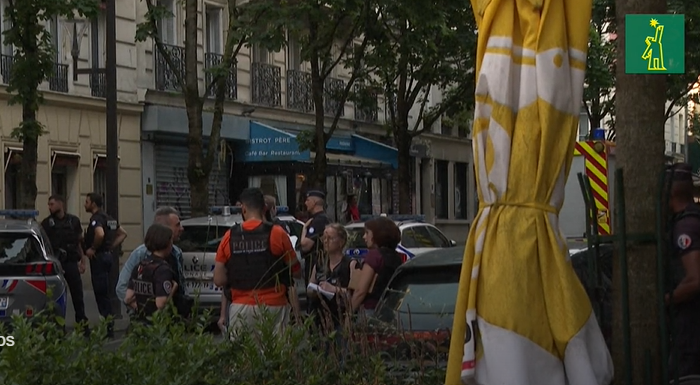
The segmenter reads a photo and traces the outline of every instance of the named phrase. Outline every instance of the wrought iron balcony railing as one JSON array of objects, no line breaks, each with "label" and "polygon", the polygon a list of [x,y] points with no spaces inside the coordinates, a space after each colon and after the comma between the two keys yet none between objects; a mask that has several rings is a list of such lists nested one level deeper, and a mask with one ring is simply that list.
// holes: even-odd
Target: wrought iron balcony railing
[{"label": "wrought iron balcony railing", "polygon": [[[226,99],[233,100],[237,99],[237,69],[236,64],[233,64],[231,71],[227,79],[226,85],[225,96]],[[223,55],[215,53],[205,53],[205,68],[208,69],[214,68],[221,65],[223,61]],[[210,72],[205,72],[205,83],[207,86],[214,80],[214,75]],[[210,97],[214,97],[216,93],[216,87],[213,87],[207,96]]]},{"label": "wrought iron balcony railing", "polygon": [[98,97],[102,98],[106,97],[106,77],[105,73],[94,73],[89,76],[90,83],[91,95],[94,97]]},{"label": "wrought iron balcony railing", "polygon": [[260,63],[251,63],[252,93],[252,102],[256,104],[274,107],[281,106],[281,68],[270,64]]},{"label": "wrought iron balcony railing", "polygon": [[312,95],[312,89],[311,74],[309,73],[297,70],[288,70],[286,79],[287,85],[287,108],[303,112],[314,112],[314,105]]},{"label": "wrought iron balcony railing", "polygon": [[0,82],[4,84],[9,84],[10,80],[11,73],[12,67],[14,60],[12,56],[3,54],[0,54]]},{"label": "wrought iron balcony railing", "polygon": [[172,62],[174,68],[169,67],[165,58],[154,45],[154,63],[156,79],[156,89],[160,91],[182,91],[176,73],[179,73],[183,79],[185,75],[185,51],[184,47],[166,44],[163,44],[168,56]]},{"label": "wrought iron balcony railing", "polygon": [[48,79],[49,85],[49,89],[52,91],[67,93],[69,89],[68,76],[68,72],[69,66],[66,64],[62,64],[54,63],[54,72]]},{"label": "wrought iron balcony railing", "polygon": [[340,99],[341,99],[340,95],[344,90],[346,83],[341,79],[328,77],[325,82],[324,87],[324,113],[327,115],[335,115],[340,108],[340,117],[344,116],[344,103],[341,103]]},{"label": "wrought iron balcony railing", "polygon": [[354,87],[355,89],[355,96],[357,100],[354,107],[355,120],[374,123],[378,121],[378,94],[377,90],[357,83]]}]

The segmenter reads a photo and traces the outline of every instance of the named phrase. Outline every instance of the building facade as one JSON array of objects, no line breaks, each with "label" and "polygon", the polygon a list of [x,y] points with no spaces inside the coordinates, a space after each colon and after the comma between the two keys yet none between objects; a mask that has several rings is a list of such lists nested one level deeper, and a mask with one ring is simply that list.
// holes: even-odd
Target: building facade
[{"label": "building facade", "polygon": [[[250,186],[261,187],[265,193],[276,196],[279,203],[296,210],[307,188],[315,154],[310,151],[299,151],[297,137],[314,128],[315,117],[310,92],[311,84],[307,63],[300,61],[300,45],[292,37],[280,52],[270,52],[261,47],[243,47],[237,58],[237,66],[229,76],[217,161],[210,177],[210,205],[233,204],[242,189]],[[170,68],[151,42],[137,43],[138,72],[137,81],[139,100],[144,106],[141,130],[143,217],[148,220],[157,206],[166,205],[177,206],[186,218],[190,214],[188,181],[186,176],[188,128],[184,101],[176,80],[176,71],[184,72],[184,11],[178,1],[160,0],[174,15],[172,21],[164,22],[161,37],[170,56],[175,59],[175,68]],[[338,221],[342,218],[347,194],[356,194],[362,214],[394,213],[398,210],[397,153],[385,128],[386,114],[382,95],[376,95],[376,104],[370,108],[360,108],[347,101],[342,107],[331,97],[326,97],[327,127],[331,128],[333,111],[342,110],[341,118],[326,147],[328,162],[326,186],[329,215]],[[415,210],[445,229],[459,240],[464,238],[474,212],[475,192],[473,181],[470,140],[442,129],[438,127],[416,139],[412,151],[418,181],[412,186]],[[199,30],[200,91],[211,81],[206,69],[221,63],[228,15],[225,0],[203,2]],[[345,87],[350,75],[338,65],[326,82],[328,91]],[[212,112],[204,112],[204,133],[208,136],[211,126]],[[146,3],[136,2],[138,16],[146,13]],[[213,102],[208,101],[204,111],[210,110]],[[431,193],[438,184],[440,194]]]},{"label": "building facade", "polygon": [[[74,22],[57,18],[48,23],[47,28],[51,33],[57,56],[54,72],[41,88],[46,101],[39,109],[38,118],[48,132],[40,138],[38,150],[37,179],[38,192],[36,205],[41,217],[48,215],[47,201],[50,194],[60,194],[67,199],[67,211],[79,216],[86,226],[89,216],[83,208],[84,196],[91,191],[106,194],[106,125],[103,75],[81,75],[74,79],[73,75],[74,65],[71,54],[71,48],[75,39],[78,49],[77,68],[103,68],[105,61],[105,20],[103,14],[94,21]],[[136,97],[136,48],[132,29],[136,22],[134,2],[117,2],[118,111],[120,169],[119,188],[119,220],[129,235],[122,248],[127,253],[142,242],[142,204],[140,180],[141,170],[140,143],[140,122],[142,107]],[[0,207],[9,209],[18,207],[18,170],[22,154],[22,144],[12,137],[12,130],[20,124],[22,117],[21,106],[8,104],[9,96],[7,89],[12,70],[14,47],[0,43],[0,139],[4,158],[3,181],[0,185]],[[5,12],[9,4],[7,0],[0,0],[0,30],[4,31],[10,28]]]}]

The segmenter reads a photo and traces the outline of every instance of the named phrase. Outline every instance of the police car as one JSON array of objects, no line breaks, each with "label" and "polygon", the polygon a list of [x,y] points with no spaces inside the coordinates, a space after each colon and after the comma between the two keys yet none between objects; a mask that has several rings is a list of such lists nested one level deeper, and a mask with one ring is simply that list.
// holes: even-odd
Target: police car
[{"label": "police car", "polygon": [[[215,264],[215,256],[221,240],[226,232],[235,224],[241,223],[243,219],[240,213],[240,207],[226,206],[212,208],[210,216],[187,219],[181,222],[184,229],[177,244],[183,251],[183,265],[187,294],[193,298],[197,298],[200,309],[205,310],[209,309],[217,315],[220,309],[222,291],[213,284],[213,272]],[[277,218],[289,226],[291,231],[290,240],[297,249],[297,258],[303,264],[297,244],[304,223],[299,221],[294,217],[288,214],[289,210],[286,206],[277,206]],[[301,301],[305,299],[305,286],[302,280],[296,280],[295,285]]]},{"label": "police car", "polygon": [[32,317],[54,303],[55,314],[62,317],[66,316],[67,296],[67,284],[61,272],[60,262],[54,257],[48,237],[40,225],[35,219],[40,213],[35,210],[0,210],[0,229],[0,322],[9,322],[13,315]]},{"label": "police car", "polygon": [[[424,222],[424,216],[420,215],[382,215],[394,221],[401,231],[401,243],[397,246],[396,251],[401,254],[405,261],[419,255],[435,250],[453,247],[457,245],[456,241],[449,239],[436,227],[431,224]],[[364,232],[364,222],[372,218],[372,216],[364,216],[361,221],[345,225],[348,232],[348,242],[346,248],[346,255],[355,258],[361,259],[368,251],[367,246],[363,238]]]}]

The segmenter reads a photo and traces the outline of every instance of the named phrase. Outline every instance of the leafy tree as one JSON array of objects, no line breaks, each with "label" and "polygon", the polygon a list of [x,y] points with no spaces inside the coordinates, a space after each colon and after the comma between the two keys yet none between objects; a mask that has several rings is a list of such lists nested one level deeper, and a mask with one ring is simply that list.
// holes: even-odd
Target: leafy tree
[{"label": "leafy tree", "polygon": [[[583,103],[590,123],[591,131],[596,128],[600,128],[603,120],[607,116],[614,118],[615,78],[615,42],[608,34],[615,34],[614,9],[614,0],[594,0],[593,5],[588,54],[587,55],[585,85],[583,97]],[[610,118],[609,125],[614,127],[614,120]]]},{"label": "leafy tree", "polygon": [[[344,111],[346,103],[355,98],[355,86],[368,76],[371,70],[364,65],[364,58],[367,51],[372,28],[377,22],[377,14],[374,8],[374,3],[368,0],[338,1],[300,0],[282,3],[279,14],[275,15],[278,23],[282,24],[287,28],[289,36],[297,41],[300,47],[301,60],[310,64],[310,97],[315,117],[313,130],[302,132],[297,138],[301,150],[311,150],[315,152],[314,167],[309,182],[313,188],[325,189],[327,164],[326,145],[336,129]],[[344,68],[350,75],[344,84],[334,83],[334,72]],[[276,25],[273,20],[269,20],[269,25]],[[327,124],[327,117],[332,120]]]},{"label": "leafy tree", "polygon": [[666,120],[677,114],[687,106],[690,100],[697,102],[697,93],[691,93],[695,84],[700,76],[700,3],[692,0],[668,0],[668,13],[679,14],[685,15],[685,73],[668,75],[666,93],[669,104],[666,109],[665,114]]},{"label": "leafy tree", "polygon": [[56,50],[52,43],[50,32],[46,27],[48,23],[58,17],[69,17],[77,13],[82,16],[93,17],[97,14],[97,3],[92,0],[10,0],[4,13],[7,20],[13,27],[3,32],[3,44],[15,47],[7,91],[12,94],[9,105],[22,105],[22,121],[12,132],[12,137],[23,142],[23,150],[20,171],[19,190],[20,188],[19,208],[32,209],[36,207],[37,185],[36,186],[38,142],[40,136],[46,133],[44,125],[38,120],[37,113],[44,100],[39,86],[53,74],[56,55]]},{"label": "leafy tree", "polygon": [[[466,0],[429,2],[423,1],[399,1],[379,0],[377,6],[381,22],[380,30],[373,34],[371,42],[372,50],[368,53],[366,61],[377,69],[374,83],[383,89],[387,100],[386,107],[389,128],[398,149],[399,213],[411,213],[410,203],[412,179],[410,171],[410,148],[414,138],[429,129],[449,110],[473,110],[475,77],[474,73],[476,49],[477,29],[470,2]],[[442,102],[431,105],[430,100],[432,90],[442,90]]]},{"label": "leafy tree", "polygon": [[[205,70],[212,75],[211,80],[200,93],[199,80],[201,72],[197,57],[199,47],[198,30],[199,6],[201,2],[197,0],[183,0],[185,11],[185,56],[184,71],[177,66],[174,58],[161,39],[160,26],[163,19],[175,17],[168,9],[152,0],[145,0],[148,9],[144,21],[137,26],[136,41],[145,41],[150,38],[155,44],[155,48],[176,78],[178,87],[184,97],[188,119],[188,150],[189,154],[187,174],[190,185],[190,196],[192,216],[207,215],[209,207],[209,177],[216,159],[224,110],[228,78],[237,63],[237,55],[244,46],[258,44],[265,46],[279,46],[283,40],[283,33],[275,29],[269,29],[260,22],[268,13],[273,13],[275,9],[275,1],[257,0],[240,5],[237,0],[227,0],[228,22],[223,56],[221,64]],[[212,126],[205,152],[203,137],[203,120],[204,104],[214,91]]]},{"label": "leafy tree", "polygon": [[[617,136],[616,158],[617,166],[624,171],[624,194],[626,198],[626,221],[628,234],[653,234],[655,230],[658,180],[665,161],[664,150],[664,129],[666,94],[666,76],[625,74],[625,28],[619,28],[617,42],[616,92],[620,97],[615,99]],[[629,308],[633,373],[633,384],[646,383],[644,367],[651,370],[650,383],[661,383],[666,381],[655,368],[663,359],[668,361],[668,357],[660,357],[658,320],[656,248],[654,244],[629,243],[627,247],[629,286]],[[623,351],[620,267],[618,258],[613,258],[613,276],[614,324],[612,350],[617,384],[624,383],[625,368]],[[665,13],[667,8],[666,0],[616,0],[616,19],[618,25],[623,25],[626,14],[656,14]],[[653,364],[650,369],[646,359],[649,354]]]}]

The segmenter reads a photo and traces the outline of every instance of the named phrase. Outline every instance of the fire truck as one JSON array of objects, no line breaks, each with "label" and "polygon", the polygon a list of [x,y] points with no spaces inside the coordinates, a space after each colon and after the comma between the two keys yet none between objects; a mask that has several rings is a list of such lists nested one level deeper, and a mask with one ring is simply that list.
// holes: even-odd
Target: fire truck
[{"label": "fire truck", "polygon": [[611,235],[613,227],[613,203],[615,159],[615,143],[603,140],[590,140],[576,142],[574,156],[565,189],[565,199],[559,217],[560,227],[565,237],[576,239],[585,238],[586,222],[585,203],[583,194],[577,174],[582,173],[588,177],[598,211],[598,231],[600,235]]}]

